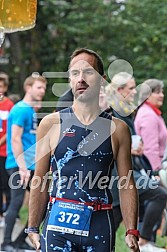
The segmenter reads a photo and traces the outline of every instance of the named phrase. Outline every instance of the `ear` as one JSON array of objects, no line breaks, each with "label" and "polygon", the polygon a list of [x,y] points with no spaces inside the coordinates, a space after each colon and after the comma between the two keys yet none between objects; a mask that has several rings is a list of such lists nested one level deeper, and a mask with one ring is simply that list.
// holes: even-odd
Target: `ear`
[{"label": "ear", "polygon": [[25,92],[27,93],[31,90],[32,86],[28,85],[25,87]]}]

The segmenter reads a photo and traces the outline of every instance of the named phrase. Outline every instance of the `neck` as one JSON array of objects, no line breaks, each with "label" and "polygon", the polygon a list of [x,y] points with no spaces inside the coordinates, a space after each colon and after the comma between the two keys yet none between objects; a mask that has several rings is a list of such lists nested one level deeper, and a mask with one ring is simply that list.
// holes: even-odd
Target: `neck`
[{"label": "neck", "polygon": [[28,104],[32,107],[34,107],[34,102],[29,94],[25,94],[24,98],[23,99],[24,102]]},{"label": "neck", "polygon": [[99,101],[88,103],[83,103],[77,100],[74,100],[73,105],[72,107],[74,112],[77,117],[83,124],[87,125],[93,122],[95,119],[101,112],[99,105]]}]

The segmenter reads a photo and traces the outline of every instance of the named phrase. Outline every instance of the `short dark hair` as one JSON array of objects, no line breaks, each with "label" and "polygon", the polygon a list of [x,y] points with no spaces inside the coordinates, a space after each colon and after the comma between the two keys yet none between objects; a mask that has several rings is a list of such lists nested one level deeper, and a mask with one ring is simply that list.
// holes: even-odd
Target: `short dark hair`
[{"label": "short dark hair", "polygon": [[104,74],[104,67],[102,58],[94,51],[86,48],[79,48],[75,50],[72,54],[70,58],[71,58],[71,60],[78,55],[84,53],[88,53],[86,54],[93,55],[96,59],[97,67],[100,75],[103,76]]}]

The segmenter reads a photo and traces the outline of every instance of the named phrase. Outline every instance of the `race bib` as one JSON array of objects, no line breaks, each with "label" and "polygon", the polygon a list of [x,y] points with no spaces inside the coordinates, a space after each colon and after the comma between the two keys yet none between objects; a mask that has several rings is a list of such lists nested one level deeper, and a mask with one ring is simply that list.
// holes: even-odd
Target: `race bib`
[{"label": "race bib", "polygon": [[48,221],[47,230],[50,230],[54,231],[67,233],[84,236],[88,236],[89,235],[90,223],[92,212],[92,207],[80,204],[77,204],[69,202],[56,201],[53,205],[51,211],[50,216]]}]

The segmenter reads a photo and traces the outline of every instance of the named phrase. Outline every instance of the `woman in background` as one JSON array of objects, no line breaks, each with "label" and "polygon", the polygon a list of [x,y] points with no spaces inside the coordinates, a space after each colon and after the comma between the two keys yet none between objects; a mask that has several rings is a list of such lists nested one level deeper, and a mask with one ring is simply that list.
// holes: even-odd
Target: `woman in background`
[{"label": "woman in background", "polygon": [[[160,108],[162,107],[164,98],[163,87],[164,85],[162,81],[157,79],[148,79],[143,83],[149,86],[152,92],[148,99],[139,107],[135,120],[135,127],[137,134],[141,136],[144,144],[144,153],[149,160],[151,164],[154,171],[157,171],[161,169],[161,162],[164,154],[167,138],[167,131],[165,123]],[[144,88],[141,88],[140,93],[140,99],[144,100],[148,93],[148,89]]]}]

